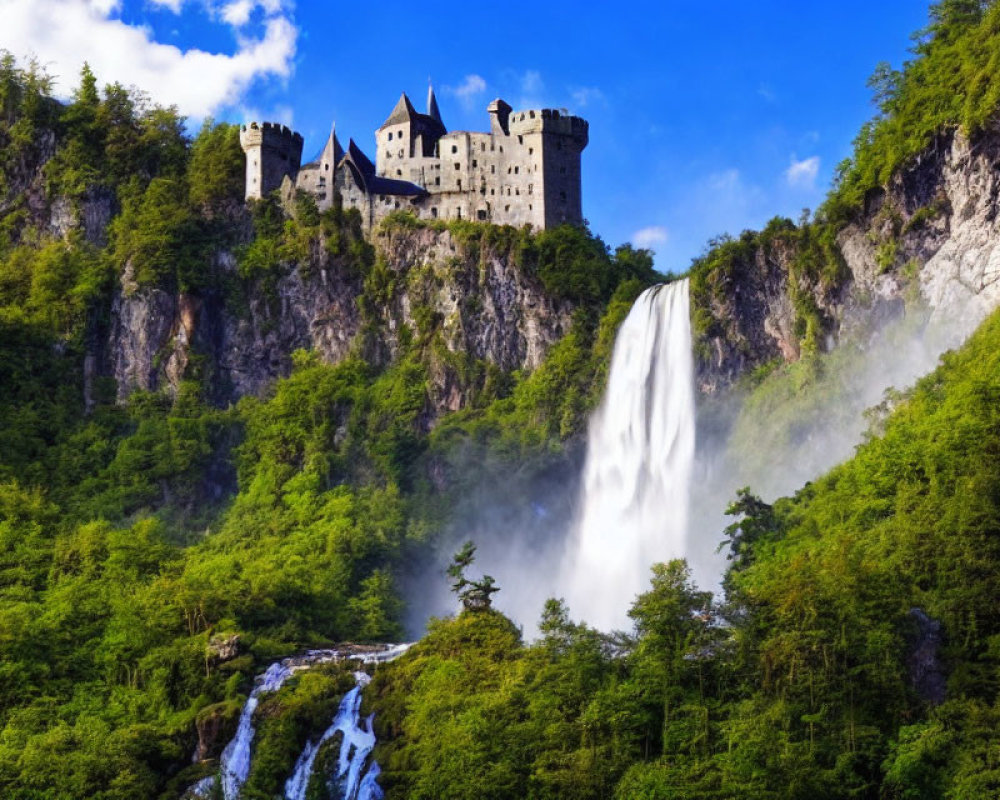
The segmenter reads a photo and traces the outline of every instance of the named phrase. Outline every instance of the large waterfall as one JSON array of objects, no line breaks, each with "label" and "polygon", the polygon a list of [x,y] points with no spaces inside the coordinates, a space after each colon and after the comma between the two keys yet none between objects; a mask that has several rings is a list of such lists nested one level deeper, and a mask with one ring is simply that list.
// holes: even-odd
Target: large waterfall
[{"label": "large waterfall", "polygon": [[686,556],[689,492],[695,442],[694,376],[688,280],[651,287],[638,298],[617,336],[604,401],[591,420],[579,515],[570,543],[561,582],[572,615],[604,630],[626,626],[627,610],[635,596],[647,587],[652,563]]}]

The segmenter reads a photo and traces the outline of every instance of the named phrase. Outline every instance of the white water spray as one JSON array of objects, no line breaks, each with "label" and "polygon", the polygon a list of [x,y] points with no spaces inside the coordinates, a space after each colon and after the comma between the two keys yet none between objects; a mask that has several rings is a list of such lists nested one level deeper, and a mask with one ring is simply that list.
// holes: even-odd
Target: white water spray
[{"label": "white water spray", "polygon": [[591,419],[580,512],[560,580],[572,615],[602,630],[626,627],[629,604],[647,586],[652,563],[686,556],[690,477],[694,458],[695,436],[694,376],[688,280],[650,288],[639,297],[617,335],[604,401]]}]

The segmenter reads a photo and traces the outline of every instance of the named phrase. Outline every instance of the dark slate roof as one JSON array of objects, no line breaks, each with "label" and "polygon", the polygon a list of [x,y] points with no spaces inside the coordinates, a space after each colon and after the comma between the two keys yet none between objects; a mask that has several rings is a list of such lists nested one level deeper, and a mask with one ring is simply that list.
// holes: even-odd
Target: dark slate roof
[{"label": "dark slate roof", "polygon": [[352,138],[349,141],[349,145],[346,155],[359,169],[364,176],[374,175],[376,171],[375,166],[357,145]]},{"label": "dark slate roof", "polygon": [[428,86],[427,115],[444,127],[440,112],[432,86]]},{"label": "dark slate roof", "polygon": [[406,181],[378,176],[374,165],[351,138],[348,149],[341,163],[351,168],[356,180],[359,178],[366,192],[371,195],[375,194],[412,197],[427,194],[426,190],[419,185]]},{"label": "dark slate roof", "polygon": [[411,120],[417,113],[405,92],[401,96],[395,107],[389,117],[380,129],[392,125]]},{"label": "dark slate roof", "polygon": [[367,187],[370,194],[375,194],[412,197],[425,195],[427,192],[424,188],[416,184],[406,181],[375,176],[372,176],[367,179]]}]

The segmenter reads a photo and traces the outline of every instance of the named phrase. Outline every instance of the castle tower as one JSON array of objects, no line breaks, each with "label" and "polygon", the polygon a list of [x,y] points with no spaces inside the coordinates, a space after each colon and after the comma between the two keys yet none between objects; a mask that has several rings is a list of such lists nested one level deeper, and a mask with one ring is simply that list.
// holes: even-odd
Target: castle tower
[{"label": "castle tower", "polygon": [[284,177],[288,176],[294,181],[301,165],[303,139],[301,135],[280,124],[252,122],[241,127],[240,142],[246,156],[246,199],[259,199],[280,187]]}]

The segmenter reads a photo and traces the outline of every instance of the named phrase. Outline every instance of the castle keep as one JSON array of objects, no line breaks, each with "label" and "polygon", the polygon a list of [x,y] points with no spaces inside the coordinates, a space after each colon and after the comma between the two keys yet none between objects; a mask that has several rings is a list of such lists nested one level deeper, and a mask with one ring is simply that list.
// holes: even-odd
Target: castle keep
[{"label": "castle keep", "polygon": [[468,219],[544,229],[565,223],[582,225],[580,156],[588,141],[588,122],[551,108],[515,111],[500,98],[489,104],[490,132],[446,131],[434,93],[428,90],[427,113],[417,113],[405,92],[375,136],[375,163],[351,139],[345,151],[333,129],[318,159],[301,166],[303,137],[278,124],[253,122],[241,128],[241,143],[246,155],[246,199],[261,197],[279,188],[285,197],[300,189],[313,195],[321,210],[333,205],[336,196],[345,208],[358,208],[367,228],[395,209],[406,209],[425,219]]}]

